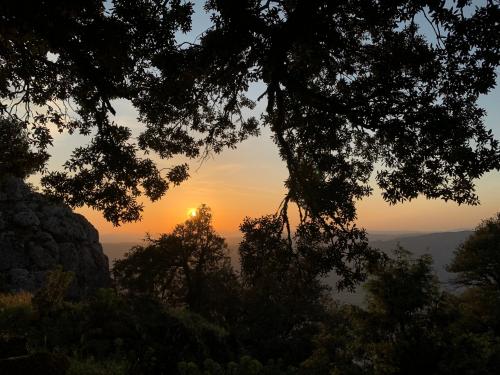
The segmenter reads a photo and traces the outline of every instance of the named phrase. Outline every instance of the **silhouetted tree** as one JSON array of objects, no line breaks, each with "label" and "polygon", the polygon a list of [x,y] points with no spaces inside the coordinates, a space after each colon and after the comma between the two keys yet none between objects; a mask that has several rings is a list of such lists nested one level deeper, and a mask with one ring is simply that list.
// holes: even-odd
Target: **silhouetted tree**
[{"label": "silhouetted tree", "polygon": [[[51,141],[47,125],[54,122],[60,130],[94,135],[89,145],[77,148],[63,170],[44,176],[44,186],[74,206],[86,204],[103,211],[106,218],[116,223],[139,219],[142,207],[136,199],[143,192],[153,200],[163,196],[170,183],[178,184],[188,176],[186,165],[177,166],[164,173],[137,151],[154,152],[164,159],[178,154],[195,157],[234,146],[246,137],[257,134],[262,126],[269,127],[289,172],[283,217],[287,221],[286,208],[291,200],[302,209],[302,221],[318,227],[329,238],[330,268],[352,273],[345,265],[366,255],[359,247],[345,245],[366,241],[365,233],[352,224],[356,216],[355,201],[372,193],[369,180],[375,165],[378,169],[375,178],[385,199],[391,203],[413,199],[419,195],[465,203],[477,203],[473,181],[487,171],[499,168],[499,147],[491,132],[485,129],[478,97],[494,88],[500,53],[499,1],[491,0],[477,7],[469,1],[397,1],[353,0],[337,2],[326,0],[252,0],[236,1],[208,0],[205,5],[212,21],[194,44],[175,40],[176,32],[190,30],[191,4],[180,0],[113,1],[109,3],[95,0],[88,2],[40,2],[28,7],[22,2],[3,2],[1,28],[0,115],[21,118],[30,127],[32,143],[43,151]],[[128,99],[137,110],[144,128],[135,144],[129,129],[112,121],[114,99]],[[259,98],[267,101],[260,120],[247,115],[256,104],[246,95],[250,86],[263,87]],[[422,23],[434,30],[434,36],[422,33]]]},{"label": "silhouetted tree", "polygon": [[359,324],[359,316],[363,315],[360,307],[333,303],[327,307],[327,314],[321,323],[321,327],[319,333],[313,338],[312,342],[314,349],[309,358],[302,362],[300,375],[329,375],[333,374],[337,375],[358,375],[367,373],[365,366],[366,364],[364,354],[367,346],[365,342],[361,342],[362,338],[361,330],[363,329],[361,324]]},{"label": "silhouetted tree", "polygon": [[164,194],[170,183],[177,184],[187,176],[185,165],[174,167],[162,176],[151,159],[139,157],[129,129],[114,122],[113,99],[132,100],[142,94],[136,89],[146,83],[148,76],[153,74],[156,59],[176,50],[174,36],[176,31],[187,31],[190,27],[191,4],[180,1],[140,1],[116,0],[112,2],[98,0],[56,1],[45,2],[1,2],[0,7],[0,112],[3,128],[7,119],[20,121],[29,134],[30,145],[39,152],[38,164],[46,162],[45,154],[53,139],[49,129],[52,123],[59,131],[93,136],[90,143],[77,148],[64,166],[66,172],[59,171],[45,177],[45,183],[56,189],[58,195],[74,206],[86,204],[103,211],[105,217],[115,223],[139,219],[142,207],[136,200],[142,192],[154,201]]},{"label": "silhouetted tree", "polygon": [[460,285],[469,287],[476,286],[486,289],[491,289],[500,293],[500,213],[494,217],[486,220],[478,226],[473,234],[455,251],[453,259],[447,270],[457,274],[455,282]]},{"label": "silhouetted tree", "polygon": [[115,262],[113,273],[119,288],[129,293],[154,297],[172,307],[187,306],[193,311],[213,317],[224,319],[227,312],[237,307],[238,287],[238,281],[231,265],[225,240],[215,232],[212,226],[212,215],[210,210],[207,206],[203,205],[198,208],[196,216],[179,225],[169,234],[162,235],[157,239],[149,239],[147,245],[134,247],[124,258]]},{"label": "silhouetted tree", "polygon": [[463,305],[464,321],[463,331],[489,334],[493,333],[500,341],[500,323],[497,318],[500,314],[500,214],[483,221],[466,241],[456,249],[453,259],[447,270],[457,274],[453,281],[458,285],[466,288],[460,296],[460,301]]},{"label": "silhouetted tree", "polygon": [[366,314],[362,319],[359,344],[365,346],[367,368],[374,374],[393,374],[400,373],[409,374],[438,373],[444,348],[441,331],[445,331],[448,322],[444,315],[445,296],[441,295],[437,278],[432,271],[432,258],[426,255],[412,260],[409,251],[399,248],[394,251],[395,258],[386,260],[385,264],[374,269],[371,277],[366,286],[368,293],[367,302],[368,306]]},{"label": "silhouetted tree", "polygon": [[316,332],[324,311],[323,302],[327,300],[327,286],[320,281],[321,272],[307,255],[304,247],[293,245],[282,235],[283,220],[276,216],[267,216],[257,219],[246,218],[240,227],[244,237],[239,248],[241,267],[241,281],[243,286],[244,314],[241,322],[242,326],[238,333],[260,358],[285,358],[287,362],[297,363],[309,353],[311,338]]},{"label": "silhouetted tree", "polygon": [[473,288],[458,296],[441,291],[431,268],[432,258],[427,255],[415,259],[405,249],[397,248],[393,257],[371,268],[371,278],[366,285],[368,294],[365,307],[346,305],[332,305],[328,310],[328,315],[322,320],[320,333],[313,338],[314,350],[309,358],[302,363],[300,373],[315,375],[340,374],[438,374],[442,375],[461,374],[494,374],[500,363],[500,337],[494,329],[499,312],[492,311],[488,293],[481,292],[480,288]]},{"label": "silhouetted tree", "polygon": [[29,131],[25,128],[25,124],[17,120],[11,120],[0,118],[0,178],[9,175],[17,177],[24,178],[37,171],[41,171],[49,155],[45,151],[37,152],[31,149],[31,143],[29,137]]}]

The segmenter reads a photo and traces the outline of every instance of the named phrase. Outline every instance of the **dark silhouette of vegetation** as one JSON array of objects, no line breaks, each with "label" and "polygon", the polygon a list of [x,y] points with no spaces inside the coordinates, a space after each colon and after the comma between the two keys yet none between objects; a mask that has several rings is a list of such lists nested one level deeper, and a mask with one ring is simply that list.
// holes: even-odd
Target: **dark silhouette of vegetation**
[{"label": "dark silhouette of vegetation", "polygon": [[474,233],[456,250],[455,256],[448,269],[456,274],[455,283],[459,286],[467,288],[463,294],[463,298],[468,307],[467,314],[467,323],[481,332],[489,332],[495,335],[500,334],[500,323],[497,318],[500,314],[500,213],[495,216],[483,221],[476,229]]},{"label": "dark silhouette of vegetation", "polygon": [[[116,224],[140,219],[142,207],[137,198],[142,194],[156,201],[173,185],[179,184],[189,176],[186,163],[160,170],[146,153],[153,153],[167,159],[180,154],[194,159],[235,146],[247,137],[257,135],[262,127],[268,127],[288,169],[287,192],[280,214],[286,224],[288,203],[295,202],[301,209],[301,224],[316,227],[316,232],[326,238],[328,267],[347,279],[348,284],[364,279],[364,274],[349,268],[366,258],[365,232],[352,224],[356,217],[355,201],[372,193],[368,182],[376,164],[375,179],[388,203],[395,203],[423,196],[473,204],[478,202],[473,181],[486,172],[500,167],[499,144],[483,123],[484,110],[478,106],[478,97],[493,89],[500,57],[499,2],[490,0],[476,6],[467,1],[372,1],[284,0],[206,1],[205,9],[211,17],[207,27],[192,44],[175,37],[191,29],[192,3],[180,0],[110,1],[39,2],[26,8],[22,2],[3,2],[1,6],[0,90],[2,123],[20,121],[40,159],[36,169],[42,169],[52,140],[48,124],[55,124],[60,132],[79,133],[92,137],[89,144],[76,148],[61,170],[44,174],[42,181],[47,191],[74,206],[88,205],[102,211],[107,219]],[[130,129],[115,122],[115,100],[128,100],[137,111],[142,128],[137,142],[132,138]],[[258,116],[248,115],[258,100],[266,100],[265,110]],[[248,98],[248,88],[257,83],[264,88],[257,99]],[[434,30],[424,34],[424,27]]]},{"label": "dark silhouette of vegetation", "polygon": [[20,178],[24,178],[37,171],[41,171],[49,156],[45,151],[34,152],[31,148],[31,143],[29,137],[29,132],[24,123],[17,120],[8,120],[0,117],[0,179],[7,175],[11,175]]},{"label": "dark silhouette of vegetation", "polygon": [[462,245],[456,250],[454,259],[448,268],[449,271],[457,274],[456,283],[460,285],[469,287],[478,286],[500,293],[500,213],[496,217],[486,220],[477,227],[475,233]]},{"label": "dark silhouette of vegetation", "polygon": [[373,271],[373,277],[366,285],[368,292],[367,310],[361,324],[363,328],[361,341],[367,343],[370,347],[366,352],[369,363],[367,367],[375,374],[384,374],[393,372],[408,374],[439,373],[440,353],[443,349],[440,335],[443,327],[438,327],[447,319],[440,316],[447,313],[444,306],[446,298],[439,290],[439,285],[437,279],[433,274],[431,266],[432,258],[426,255],[416,259],[411,259],[410,254],[403,249],[395,249],[394,257]]},{"label": "dark silhouette of vegetation", "polygon": [[116,261],[113,270],[114,277],[119,287],[128,294],[152,297],[170,307],[178,307],[187,306],[190,310],[213,318],[217,316],[228,317],[227,310],[237,306],[238,302],[238,295],[236,275],[232,269],[227,247],[225,240],[216,233],[212,226],[212,215],[210,210],[207,206],[203,205],[197,209],[196,216],[187,220],[184,224],[179,225],[169,234],[165,234],[157,239],[149,238],[146,246],[137,246],[127,253],[124,259]]},{"label": "dark silhouette of vegetation", "polygon": [[67,291],[74,277],[74,273],[63,271],[62,266],[59,266],[55,269],[48,272],[46,277],[45,286],[38,290],[33,297],[33,305],[40,313],[44,313],[59,309],[61,308],[65,299]]},{"label": "dark silhouette of vegetation", "polygon": [[[83,301],[68,301],[63,298],[72,276],[58,268],[48,274],[46,286],[33,297],[28,293],[0,295],[0,358],[0,372],[37,363],[36,374],[53,368],[68,374],[162,374],[237,375],[424,374],[496,374],[500,363],[499,299],[497,291],[487,284],[466,284],[454,294],[442,290],[432,270],[432,258],[427,255],[416,258],[402,248],[397,248],[391,256],[368,266],[370,275],[366,284],[367,298],[363,306],[339,304],[321,280],[322,271],[312,262],[301,234],[296,232],[292,245],[281,233],[282,220],[278,215],[244,220],[241,227],[244,236],[239,248],[241,269],[237,274],[226,264],[224,240],[211,228],[211,212],[206,206],[200,206],[197,216],[176,227],[173,232],[132,250],[127,257],[115,264],[117,290],[104,289]],[[213,256],[220,260],[200,273],[206,289],[187,298],[187,280],[180,278],[178,283],[171,282],[172,268],[182,249],[188,249],[191,273],[207,249],[213,250]],[[476,238],[481,239],[481,249],[496,245],[495,236],[486,236],[484,231],[495,231],[496,217],[482,223],[471,238],[458,251],[451,264],[459,262],[461,252]],[[232,275],[225,285],[211,283],[210,274],[221,272],[226,266]],[[229,309],[221,301],[232,304]],[[219,298],[210,300],[216,292]]]},{"label": "dark silhouette of vegetation", "polygon": [[305,353],[309,350],[311,338],[317,331],[317,327],[324,315],[323,302],[327,300],[327,293],[329,289],[319,278],[324,274],[319,266],[309,254],[316,250],[304,246],[297,237],[297,245],[291,246],[288,240],[282,237],[283,220],[274,216],[268,216],[257,219],[246,218],[240,227],[243,237],[239,250],[241,266],[240,279],[242,286],[243,310],[241,326],[238,331],[242,341],[252,348],[252,352],[263,359],[282,358],[288,363],[296,364],[301,362]]},{"label": "dark silhouette of vegetation", "polygon": [[[372,194],[371,176],[391,205],[421,196],[477,205],[474,181],[488,171],[500,169],[500,145],[483,123],[484,113],[477,100],[494,88],[500,59],[500,1],[488,0],[479,5],[465,0],[440,1],[308,0],[206,0],[204,9],[210,16],[209,25],[193,43],[180,40],[191,28],[193,4],[183,0],[50,1],[4,1],[0,3],[0,178],[9,175],[22,178],[41,171],[45,193],[74,207],[86,205],[99,210],[115,225],[141,219],[141,194],[154,201],[189,177],[187,163],[160,169],[150,156],[200,158],[232,148],[267,126],[288,169],[287,192],[276,215],[243,220],[239,273],[232,268],[224,239],[212,227],[210,209],[201,205],[197,215],[168,233],[134,248],[113,267],[116,289],[103,289],[87,299],[70,301],[65,298],[72,276],[59,267],[48,274],[45,287],[34,294],[0,294],[0,373],[265,375],[270,374],[497,374],[500,363],[499,217],[485,221],[457,251],[449,268],[461,288],[454,295],[443,291],[432,272],[430,256],[417,258],[400,248],[389,258],[368,247],[365,231],[355,225],[357,200]],[[76,148],[60,170],[46,171],[54,125],[59,132],[88,136],[89,143]],[[352,289],[365,278],[368,297],[364,306],[339,305],[321,279],[334,270],[339,277],[336,287]],[[114,117],[118,101],[130,103],[139,115],[140,133],[137,137]],[[287,215],[291,204],[298,206],[299,225],[292,229]],[[248,97],[250,87],[263,87],[257,99]],[[253,110],[260,99],[266,101],[262,114]]]}]

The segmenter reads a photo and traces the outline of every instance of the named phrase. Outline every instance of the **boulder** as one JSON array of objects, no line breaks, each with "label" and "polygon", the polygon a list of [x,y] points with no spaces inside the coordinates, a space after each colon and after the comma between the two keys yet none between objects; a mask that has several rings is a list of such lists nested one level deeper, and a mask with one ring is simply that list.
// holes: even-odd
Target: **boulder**
[{"label": "boulder", "polygon": [[61,264],[65,271],[72,271],[76,275],[70,288],[70,296],[74,298],[86,297],[98,288],[109,286],[110,278],[108,260],[100,244],[97,230],[81,215],[75,213],[64,204],[54,202],[34,191],[21,179],[9,176],[0,179],[0,271],[3,275],[4,284],[3,288],[13,292],[24,290],[34,292],[43,285],[46,272]]}]

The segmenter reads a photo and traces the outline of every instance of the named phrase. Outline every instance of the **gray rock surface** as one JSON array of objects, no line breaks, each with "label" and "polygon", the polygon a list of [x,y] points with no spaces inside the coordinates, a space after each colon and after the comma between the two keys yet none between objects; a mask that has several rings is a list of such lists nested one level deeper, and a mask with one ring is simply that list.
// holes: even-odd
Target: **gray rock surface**
[{"label": "gray rock surface", "polygon": [[67,206],[51,202],[39,193],[34,192],[20,179],[12,177],[4,177],[0,182],[0,273],[2,277],[3,288],[12,291],[34,291],[43,285],[47,271],[54,269],[58,265],[62,265],[63,269],[75,273],[75,278],[69,290],[70,297],[78,298],[91,294],[95,289],[108,286],[110,281],[108,259],[102,250],[97,230],[81,215],[75,213]]}]

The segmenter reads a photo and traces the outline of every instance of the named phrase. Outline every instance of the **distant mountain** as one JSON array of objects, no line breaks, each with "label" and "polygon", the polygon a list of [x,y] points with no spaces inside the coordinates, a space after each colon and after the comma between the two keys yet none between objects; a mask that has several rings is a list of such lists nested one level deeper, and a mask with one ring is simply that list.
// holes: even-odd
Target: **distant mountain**
[{"label": "distant mountain", "polygon": [[[388,240],[374,240],[370,241],[370,245],[381,250],[390,255],[395,248],[399,245],[412,252],[415,257],[430,253],[434,261],[433,267],[435,272],[445,289],[452,290],[453,286],[448,282],[452,279],[453,275],[447,272],[445,268],[451,262],[454,250],[470,236],[474,232],[470,231],[459,231],[455,232],[444,232],[405,236]],[[344,292],[338,294],[337,298],[341,301],[346,303],[361,304],[364,299],[364,291],[361,285],[354,293]],[[332,275],[327,278],[327,283],[334,286],[336,279],[336,275]]]},{"label": "distant mountain", "polygon": [[403,238],[416,236],[420,236],[428,234],[428,232],[412,231],[368,231],[367,234],[368,239],[370,242],[379,241],[388,241],[395,240]]},{"label": "distant mountain", "polygon": [[432,255],[434,262],[434,269],[441,282],[446,282],[450,280],[451,276],[445,269],[452,259],[454,250],[468,238],[474,232],[470,231],[459,231],[457,232],[451,232],[433,233],[422,235],[404,237],[386,241],[374,241],[370,242],[371,246],[380,249],[389,254],[398,244],[404,248],[410,251],[416,256],[420,256],[424,254],[428,254]]}]

